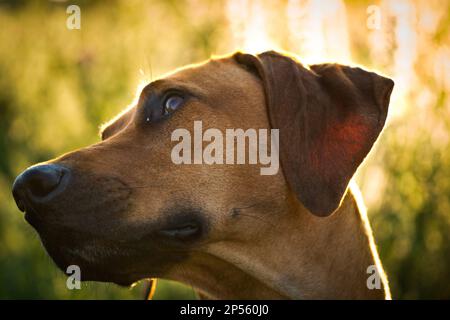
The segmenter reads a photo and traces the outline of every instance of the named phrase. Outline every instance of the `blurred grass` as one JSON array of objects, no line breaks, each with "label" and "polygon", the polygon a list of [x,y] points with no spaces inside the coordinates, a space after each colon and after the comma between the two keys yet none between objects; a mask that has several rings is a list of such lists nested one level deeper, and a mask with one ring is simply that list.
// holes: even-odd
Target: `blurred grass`
[{"label": "blurred grass", "polygon": [[[83,285],[83,290],[68,291],[65,287],[65,276],[55,268],[43,249],[35,232],[23,221],[23,217],[13,203],[10,190],[14,177],[29,165],[52,158],[61,153],[98,141],[98,127],[119,111],[131,101],[139,82],[190,62],[207,58],[211,54],[210,47],[216,36],[215,17],[206,11],[194,13],[201,18],[198,22],[189,21],[192,17],[183,2],[156,1],[149,3],[139,3],[135,1],[110,2],[106,5],[98,1],[83,1],[77,2],[82,8],[82,28],[79,32],[66,29],[66,3],[28,1],[2,1],[0,5],[0,221],[0,298],[143,298],[142,284],[131,290],[107,284],[88,283]],[[194,298],[192,291],[178,284],[159,280],[155,298]],[[215,7],[212,0],[210,6]]]},{"label": "blurred grass", "polygon": [[[65,28],[67,3],[38,1],[0,1],[0,298],[112,298],[143,298],[143,284],[130,289],[107,284],[91,283],[83,284],[83,289],[71,291],[65,288],[65,276],[55,268],[43,249],[35,232],[26,224],[13,202],[10,191],[14,177],[28,166],[76,148],[98,141],[98,126],[130,102],[140,81],[147,81],[176,67],[208,58],[211,54],[222,53],[237,49],[229,33],[223,1],[76,1],[81,8],[81,30],[69,30]],[[437,80],[432,64],[435,55],[442,48],[448,52],[450,11],[447,3],[437,7],[445,13],[425,42],[419,43],[418,62],[414,71],[420,81],[406,84],[411,90],[406,99],[406,111],[391,120],[375,151],[358,174],[358,180],[368,201],[369,213],[382,260],[389,276],[394,298],[450,298],[450,142],[449,78],[446,74],[443,82]],[[359,63],[378,68],[388,74],[392,72],[392,64],[380,65],[371,55],[366,32],[361,30],[357,12],[363,17],[369,1],[345,1],[352,22],[350,26],[353,59]],[[155,299],[194,298],[192,289],[169,281],[159,281]],[[278,33],[281,39],[287,37],[282,28]]]}]

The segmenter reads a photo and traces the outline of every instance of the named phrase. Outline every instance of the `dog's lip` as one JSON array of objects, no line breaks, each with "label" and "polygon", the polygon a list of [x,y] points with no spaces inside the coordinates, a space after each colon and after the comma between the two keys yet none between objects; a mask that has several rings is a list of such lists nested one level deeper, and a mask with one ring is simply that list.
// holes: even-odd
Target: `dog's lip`
[{"label": "dog's lip", "polygon": [[174,238],[183,239],[195,236],[195,235],[200,233],[201,229],[201,226],[196,222],[191,221],[193,222],[188,222],[181,225],[165,228],[158,231],[158,235],[159,234],[163,236]]},{"label": "dog's lip", "polygon": [[39,214],[33,207],[29,202],[25,203],[24,204],[24,218],[28,223],[29,224],[37,230],[38,224],[40,219],[39,218]]},{"label": "dog's lip", "polygon": [[16,199],[16,203],[18,208],[21,212],[25,212],[26,207],[24,201],[22,199],[18,199],[17,201]]},{"label": "dog's lip", "polygon": [[24,218],[30,225],[34,226],[34,221],[35,223],[34,219],[28,210],[26,212],[25,210]]},{"label": "dog's lip", "polygon": [[165,216],[163,221],[159,223],[159,227],[153,233],[165,240],[174,241],[174,239],[178,243],[181,241],[190,241],[199,240],[206,231],[206,222],[203,216],[198,209],[193,209],[191,208],[185,209],[176,208],[175,210]]}]

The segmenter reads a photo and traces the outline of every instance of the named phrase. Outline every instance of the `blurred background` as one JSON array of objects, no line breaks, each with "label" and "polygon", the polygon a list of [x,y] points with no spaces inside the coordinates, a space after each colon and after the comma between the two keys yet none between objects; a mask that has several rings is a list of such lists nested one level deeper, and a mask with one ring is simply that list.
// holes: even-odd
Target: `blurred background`
[{"label": "blurred background", "polygon": [[[236,0],[222,1],[179,0],[125,1],[0,1],[0,298],[56,298],[69,299],[120,298],[142,298],[145,285],[141,283],[130,289],[107,284],[85,283],[80,290],[66,290],[66,276],[58,271],[44,251],[36,234],[24,221],[11,196],[10,189],[15,176],[28,166],[99,140],[98,127],[122,109],[133,99],[138,85],[183,65],[207,59],[212,55],[228,53],[238,49],[253,53],[271,49],[283,49],[297,54],[303,63],[336,62],[362,65],[393,78],[396,83],[391,101],[389,120],[382,137],[356,177],[365,199],[379,252],[390,281],[393,298],[412,299],[450,298],[450,22],[450,1],[429,0],[421,1],[371,1],[313,0],[267,1]],[[191,288],[168,281],[158,281],[155,299],[196,298]],[[81,10],[81,30],[66,28],[67,6],[77,4]]]}]

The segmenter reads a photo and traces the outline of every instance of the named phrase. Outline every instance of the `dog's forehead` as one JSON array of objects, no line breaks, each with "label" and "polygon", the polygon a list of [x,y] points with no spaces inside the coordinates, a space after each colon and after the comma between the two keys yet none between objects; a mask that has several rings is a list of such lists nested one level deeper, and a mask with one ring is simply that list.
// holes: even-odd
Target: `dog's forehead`
[{"label": "dog's forehead", "polygon": [[[259,86],[259,83],[254,76],[239,65],[233,58],[228,56],[209,60],[202,63],[187,65],[163,76],[145,86],[140,94],[141,97],[146,95],[155,90],[159,91],[163,91],[180,86],[204,97],[216,98],[220,98],[227,93],[234,96],[239,96],[244,93],[249,94],[255,90],[255,86]],[[136,109],[137,102],[133,102],[128,108],[106,123],[101,126],[100,133],[103,136],[109,136],[120,130],[130,122]]]},{"label": "dog's forehead", "polygon": [[191,84],[197,87],[211,89],[212,87],[233,86],[240,83],[251,76],[248,72],[241,68],[237,62],[231,57],[225,57],[223,58],[211,59],[203,63],[190,65],[178,69],[163,78],[169,81],[172,80],[178,82],[182,82],[187,84]]}]

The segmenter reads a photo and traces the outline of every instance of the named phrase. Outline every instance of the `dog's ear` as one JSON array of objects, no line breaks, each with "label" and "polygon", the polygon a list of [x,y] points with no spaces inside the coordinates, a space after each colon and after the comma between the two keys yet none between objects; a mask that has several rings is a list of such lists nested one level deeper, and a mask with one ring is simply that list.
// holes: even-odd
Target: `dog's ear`
[{"label": "dog's ear", "polygon": [[349,182],[356,170],[368,153],[379,135],[386,120],[390,95],[394,84],[392,80],[364,70],[336,64],[326,64],[314,65],[307,69],[292,58],[275,52],[266,52],[256,56],[237,52],[233,57],[236,61],[261,78],[263,83],[271,126],[280,130],[280,159],[282,168],[288,183],[299,199],[308,210],[317,216],[328,216],[338,208],[347,188]]}]

